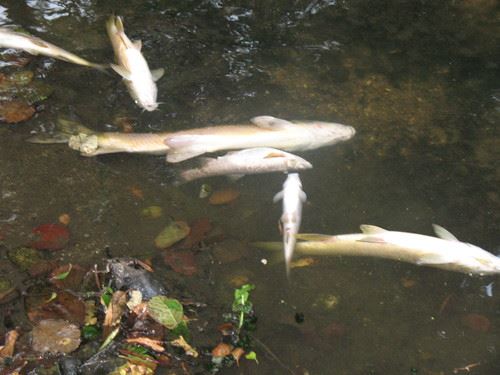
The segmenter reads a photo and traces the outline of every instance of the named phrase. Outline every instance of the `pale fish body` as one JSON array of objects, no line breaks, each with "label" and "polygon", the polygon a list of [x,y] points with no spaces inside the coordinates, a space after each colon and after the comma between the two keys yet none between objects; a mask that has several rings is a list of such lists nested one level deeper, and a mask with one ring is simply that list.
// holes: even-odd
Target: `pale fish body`
[{"label": "pale fish body", "polygon": [[103,71],[107,66],[88,61],[72,53],[34,36],[22,33],[16,32],[8,28],[0,27],[0,48],[9,48],[22,50],[33,55],[42,55],[54,58],[68,62],[89,67],[95,68]]},{"label": "pale fish body", "polygon": [[304,159],[293,154],[276,149],[275,148],[254,148],[231,152],[216,158],[200,158],[200,166],[197,168],[185,169],[179,172],[179,183],[187,182],[206,177],[223,175],[236,176],[274,172],[298,171],[312,168],[312,165]]},{"label": "pale fish body", "polygon": [[169,147],[165,145],[164,140],[168,133],[128,133],[106,132],[92,134],[82,133],[71,136],[68,143],[69,147],[80,152],[82,156],[87,156],[89,157],[104,154],[124,152],[129,153],[136,153],[156,155],[165,155]]},{"label": "pale fish body", "polygon": [[57,119],[56,130],[51,134],[37,134],[26,140],[31,143],[45,144],[52,143],[68,143],[69,147],[80,152],[82,156],[94,156],[104,154],[124,152],[129,153],[136,153],[158,155],[162,155],[166,154],[168,147],[164,144],[164,140],[168,133],[130,133],[108,132],[96,132],[76,121],[61,117]]},{"label": "pale fish body", "polygon": [[[479,275],[496,274],[500,273],[500,258],[474,245],[458,241],[453,235],[440,226],[434,225],[434,230],[440,238],[412,233],[391,231],[369,225],[361,225],[362,233],[331,236],[316,234],[299,234],[296,238],[306,240],[297,242],[296,251],[303,254],[314,255],[340,255],[377,257],[427,266],[453,271]],[[258,248],[279,250],[280,245],[276,243],[263,243],[255,243]]]},{"label": "pale fish body", "polygon": [[106,25],[108,35],[112,44],[117,64],[111,64],[111,66],[123,79],[131,96],[137,105],[148,111],[156,110],[158,106],[157,99],[157,87],[155,81],[159,79],[163,74],[163,69],[159,69],[153,72],[149,68],[148,64],[141,52],[141,41],[132,42],[125,34],[122,19],[116,16],[111,16]]},{"label": "pale fish body", "polygon": [[224,150],[232,150],[263,147],[270,147],[288,151],[299,151],[315,149],[347,140],[354,136],[355,132],[353,127],[340,124],[323,122],[291,122],[269,116],[259,116],[251,119],[251,125],[232,125],[218,126],[187,130],[173,133],[166,137],[165,142],[169,149],[166,161],[174,163],[189,159],[206,153]]},{"label": "pale fish body", "polygon": [[283,236],[283,247],[287,277],[289,277],[290,271],[290,265],[293,255],[296,243],[296,236],[300,228],[302,212],[302,204],[306,201],[307,197],[302,189],[302,185],[298,173],[289,173],[283,185],[283,190],[275,195],[273,201],[275,203],[282,199],[283,203],[283,211],[280,220],[280,226]]}]

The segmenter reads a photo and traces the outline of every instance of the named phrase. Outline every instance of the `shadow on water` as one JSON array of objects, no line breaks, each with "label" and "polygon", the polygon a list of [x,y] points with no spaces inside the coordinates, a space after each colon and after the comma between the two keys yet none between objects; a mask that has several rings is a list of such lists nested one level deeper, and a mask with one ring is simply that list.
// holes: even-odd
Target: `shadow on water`
[{"label": "shadow on water", "polygon": [[[63,145],[34,145],[23,142],[30,133],[50,130],[59,115],[72,115],[96,131],[119,130],[118,117],[134,119],[136,132],[177,130],[212,124],[246,122],[250,117],[267,114],[289,119],[313,119],[351,124],[357,131],[356,137],[347,143],[303,154],[315,167],[300,176],[309,199],[303,210],[302,231],[332,234],[357,232],[360,224],[372,224],[391,229],[432,235],[431,223],[439,223],[462,239],[494,252],[499,247],[499,88],[497,3],[491,0],[447,1],[248,1],[121,1],[119,9],[105,1],[2,1],[0,23],[18,26],[97,62],[113,59],[104,28],[105,20],[113,12],[124,16],[126,31],[132,39],[140,39],[151,68],[164,67],[167,74],[158,82],[160,110],[148,113],[135,106],[118,78],[46,58],[35,58],[29,65],[55,91],[32,120],[0,128],[0,225],[9,224],[9,235],[2,240],[5,249],[23,245],[36,224],[55,221],[61,213],[70,213],[71,245],[56,255],[64,262],[90,264],[102,262],[107,256],[159,256],[152,241],[165,222],[143,218],[141,211],[147,206],[160,205],[169,217],[190,221],[207,216],[233,242],[245,250],[239,255],[211,250],[198,275],[182,277],[163,264],[157,266],[167,283],[206,302],[214,317],[232,301],[232,290],[243,279],[255,284],[254,303],[259,319],[256,335],[296,374],[448,374],[471,363],[481,363],[470,371],[475,374],[500,374],[499,340],[500,302],[497,277],[474,278],[456,273],[367,258],[317,258],[311,266],[293,269],[291,282],[287,284],[283,263],[247,245],[256,240],[281,240],[276,224],[282,208],[271,201],[283,182],[283,175],[248,176],[232,184],[220,177],[176,187],[170,185],[172,170],[161,157],[120,154],[86,159]],[[212,206],[197,196],[204,181],[216,189],[231,185],[242,193],[232,206]],[[274,374],[288,372],[257,346],[259,365],[248,361],[223,373]],[[471,313],[487,317],[493,327],[485,333],[462,322]],[[2,266],[19,284],[26,280],[2,256]],[[303,324],[295,321],[296,313],[304,314]],[[484,293],[484,287],[492,284],[493,293]],[[136,187],[143,193],[139,197],[131,193]]]}]

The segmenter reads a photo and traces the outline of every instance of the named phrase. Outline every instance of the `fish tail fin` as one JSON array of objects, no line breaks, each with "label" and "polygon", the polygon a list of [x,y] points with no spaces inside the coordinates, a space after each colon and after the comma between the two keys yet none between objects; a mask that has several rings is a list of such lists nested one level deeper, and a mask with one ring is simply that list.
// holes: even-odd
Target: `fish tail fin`
[{"label": "fish tail fin", "polygon": [[68,143],[71,136],[79,134],[83,134],[90,135],[95,134],[95,132],[76,121],[65,117],[59,117],[56,121],[56,126],[54,131],[49,133],[42,133],[36,134],[26,139],[27,142],[37,144],[57,144]]}]

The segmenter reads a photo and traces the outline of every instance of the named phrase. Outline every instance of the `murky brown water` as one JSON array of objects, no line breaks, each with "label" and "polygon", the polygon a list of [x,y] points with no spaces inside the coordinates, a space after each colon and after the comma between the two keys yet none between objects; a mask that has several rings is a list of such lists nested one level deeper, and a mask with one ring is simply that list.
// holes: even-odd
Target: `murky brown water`
[{"label": "murky brown water", "polygon": [[[312,119],[346,123],[357,128],[356,138],[344,144],[303,154],[315,168],[300,175],[309,200],[303,211],[302,231],[332,234],[353,233],[364,222],[396,230],[431,234],[431,223],[442,224],[459,238],[495,252],[499,245],[499,97],[497,3],[489,0],[447,1],[311,1],[200,1],[122,1],[119,8],[103,1],[0,1],[0,23],[18,26],[94,61],[111,61],[112,55],[103,24],[112,11],[124,16],[127,35],[143,41],[143,52],[152,68],[165,67],[166,75],[158,82],[160,110],[149,114],[134,105],[119,77],[44,58],[36,58],[30,65],[55,91],[34,119],[14,125],[0,125],[0,224],[10,225],[1,254],[4,273],[21,283],[26,277],[5,260],[5,249],[22,245],[35,225],[56,221],[61,212],[71,215],[71,243],[59,255],[65,262],[96,264],[111,256],[131,255],[141,257],[156,255],[153,240],[166,222],[142,217],[141,209],[153,205],[161,206],[168,217],[189,221],[206,216],[229,238],[242,242],[246,251],[232,263],[211,253],[200,256],[200,272],[193,277],[179,276],[166,266],[158,265],[167,284],[204,300],[215,317],[231,303],[234,277],[244,276],[257,286],[253,298],[259,320],[256,336],[296,373],[325,374],[452,374],[454,369],[480,362],[470,374],[500,374],[500,298],[498,277],[472,278],[464,275],[381,260],[323,257],[310,267],[293,269],[292,282],[287,284],[283,263],[261,264],[261,259],[271,257],[244,244],[259,240],[281,240],[276,224],[281,207],[272,203],[272,196],[281,189],[283,175],[248,176],[233,184],[220,177],[176,187],[170,186],[172,172],[162,157],[119,154],[86,159],[64,145],[33,145],[23,141],[32,133],[50,129],[59,115],[72,115],[94,130],[113,130],[117,115],[136,119],[135,131],[163,131],[230,122],[246,122],[250,117],[267,114],[288,119]],[[216,188],[232,185],[242,194],[230,207],[214,207],[197,196],[203,181]],[[258,345],[259,365],[247,361],[225,373],[271,374],[288,373]],[[465,314],[482,314],[492,322],[492,330],[481,333],[462,324]],[[440,313],[441,305],[451,294],[453,303]],[[295,312],[304,313],[304,324],[294,322]],[[132,187],[143,191],[142,200],[131,193]],[[492,284],[492,295],[485,292],[484,286]]]}]

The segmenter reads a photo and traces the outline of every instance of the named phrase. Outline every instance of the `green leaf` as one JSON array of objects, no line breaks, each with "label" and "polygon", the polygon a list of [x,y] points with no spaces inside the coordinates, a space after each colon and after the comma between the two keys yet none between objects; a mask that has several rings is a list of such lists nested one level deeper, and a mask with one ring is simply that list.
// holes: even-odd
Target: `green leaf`
[{"label": "green leaf", "polygon": [[53,275],[53,279],[60,280],[64,280],[70,273],[72,269],[72,265],[70,262],[68,270],[65,272],[63,272],[54,276]]},{"label": "green leaf", "polygon": [[182,321],[183,317],[183,306],[178,300],[174,299],[170,299],[164,296],[154,296],[147,304],[148,308],[148,312],[151,317],[156,321],[164,326],[169,329],[173,329],[177,327]]},{"label": "green leaf", "polygon": [[82,329],[82,337],[87,340],[94,340],[99,336],[100,330],[94,325],[87,325],[89,326],[84,326]]},{"label": "green leaf", "polygon": [[174,337],[178,338],[179,336],[183,336],[185,339],[189,341],[191,337],[188,327],[185,321],[182,321],[171,331],[174,336]]},{"label": "green leaf", "polygon": [[101,351],[110,344],[117,335],[120,329],[120,327],[118,327],[114,330],[108,335],[103,343],[98,350],[99,353]]},{"label": "green leaf", "polygon": [[109,306],[113,293],[113,292],[112,288],[108,287],[104,288],[102,293],[101,296],[101,300],[105,307]]},{"label": "green leaf", "polygon": [[249,352],[249,353],[245,355],[245,358],[249,360],[254,360],[257,364],[259,363],[257,357],[256,353],[253,351]]}]

